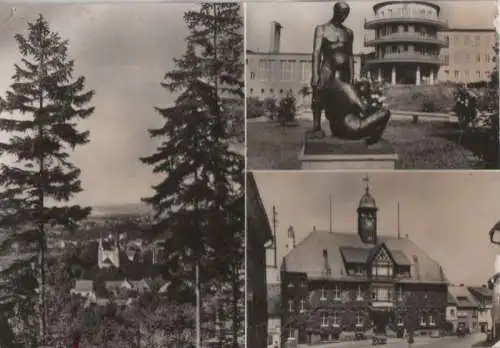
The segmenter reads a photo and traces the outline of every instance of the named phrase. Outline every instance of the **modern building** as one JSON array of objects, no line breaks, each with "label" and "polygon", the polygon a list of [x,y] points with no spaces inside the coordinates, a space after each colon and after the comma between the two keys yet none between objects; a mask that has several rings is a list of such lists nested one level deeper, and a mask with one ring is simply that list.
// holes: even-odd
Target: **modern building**
[{"label": "modern building", "polygon": [[492,309],[493,291],[489,289],[486,285],[479,287],[468,287],[469,291],[478,303],[479,304],[478,313],[478,323],[481,331],[486,332],[492,328]]},{"label": "modern building", "polygon": [[378,229],[377,205],[367,186],[357,208],[357,231],[351,233],[314,230],[284,257],[282,265],[282,335],[291,344],[313,344],[319,341],[326,341],[338,338],[342,333],[367,332],[403,333],[409,330],[418,334],[423,333],[432,334],[445,326],[448,289],[448,282],[441,266],[407,237],[380,235]]},{"label": "modern building", "polygon": [[247,280],[247,287],[246,291],[247,303],[247,319],[246,317],[247,331],[246,338],[248,347],[266,347],[268,342],[267,335],[268,319],[267,296],[266,271],[266,244],[272,240],[272,234],[268,219],[259,193],[258,188],[252,173],[248,173],[247,178],[246,194],[247,206],[247,238],[246,242],[247,252],[246,270]]},{"label": "modern building", "polygon": [[373,6],[374,17],[365,20],[364,29],[374,30],[374,37],[365,41],[365,46],[374,47],[374,54],[366,61],[368,73],[379,80],[389,81],[393,84],[435,84],[441,63],[440,56],[440,49],[448,46],[447,42],[438,36],[438,32],[448,28],[448,23],[440,18],[440,7],[433,3],[425,1],[397,1],[382,1]]},{"label": "modern building", "polygon": [[438,37],[448,43],[448,47],[444,47],[440,52],[441,67],[438,74],[438,80],[464,83],[468,83],[482,81],[489,81],[495,64],[493,48],[496,40],[496,32],[494,28],[477,29],[453,28],[438,33]]},{"label": "modern building", "polygon": [[477,332],[479,329],[478,320],[478,316],[479,304],[469,290],[464,284],[449,286],[449,294],[454,298],[457,305],[457,325],[464,325],[471,332]]},{"label": "modern building", "polygon": [[[278,22],[271,22],[271,33],[270,46],[268,52],[260,52],[247,50],[246,59],[246,82],[247,96],[259,98],[265,98],[270,97],[279,98],[287,91],[291,90],[296,97],[304,98],[298,102],[309,102],[308,96],[304,97],[301,91],[310,87],[312,71],[312,52],[281,52],[280,47],[281,35],[283,28]],[[360,77],[363,61],[363,55],[359,54],[355,54],[354,59],[354,76]]]}]

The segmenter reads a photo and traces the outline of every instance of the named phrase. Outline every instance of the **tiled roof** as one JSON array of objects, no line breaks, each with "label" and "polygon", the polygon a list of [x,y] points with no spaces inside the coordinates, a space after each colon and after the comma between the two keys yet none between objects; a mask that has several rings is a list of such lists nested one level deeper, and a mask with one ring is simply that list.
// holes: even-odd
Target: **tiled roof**
[{"label": "tiled roof", "polygon": [[493,291],[490,289],[486,287],[468,287],[468,289],[472,292],[476,292],[480,295],[486,297],[492,297],[493,295]]},{"label": "tiled roof", "polygon": [[448,289],[449,293],[455,300],[458,308],[475,308],[479,306],[479,304],[471,293],[466,286],[449,286]]},{"label": "tiled roof", "polygon": [[457,303],[457,302],[455,298],[449,293],[448,294],[447,301],[447,305],[455,305],[456,307]]},{"label": "tiled roof", "polygon": [[[357,233],[332,233],[316,230],[310,234],[285,256],[283,266],[287,272],[306,273],[309,278],[321,277],[325,266],[323,254],[323,250],[327,250],[329,264],[332,278],[348,278],[343,259],[343,252],[347,251],[348,257],[355,259],[361,259],[364,253],[369,254],[374,245],[363,243]],[[409,239],[386,236],[378,236],[378,242],[383,243],[396,261],[408,264],[411,268],[411,278],[407,281],[430,283],[448,283],[441,266],[424,251]],[[362,252],[358,249],[365,249],[367,252]]]},{"label": "tiled roof", "polygon": [[369,249],[364,248],[346,247],[339,247],[340,251],[346,263],[366,263],[369,253]]}]

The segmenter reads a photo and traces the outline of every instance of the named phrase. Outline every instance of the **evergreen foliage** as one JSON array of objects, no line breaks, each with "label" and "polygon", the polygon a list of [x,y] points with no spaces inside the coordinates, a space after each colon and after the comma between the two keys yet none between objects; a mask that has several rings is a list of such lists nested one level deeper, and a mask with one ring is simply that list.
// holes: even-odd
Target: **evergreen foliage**
[{"label": "evergreen foliage", "polygon": [[[45,343],[47,310],[45,303],[48,227],[61,226],[72,232],[81,220],[86,218],[91,209],[68,203],[73,196],[81,191],[80,170],[69,161],[70,151],[89,142],[89,132],[77,130],[77,122],[90,116],[94,112],[94,107],[86,107],[94,95],[94,91],[85,91],[85,77],[73,78],[74,62],[68,56],[68,41],[62,39],[59,34],[50,30],[49,23],[40,15],[34,22],[28,23],[28,32],[26,36],[19,34],[15,36],[21,56],[21,64],[16,64],[12,83],[1,103],[0,131],[7,133],[9,139],[0,143],[0,154],[4,162],[0,165],[0,230],[7,235],[0,246],[0,254],[5,255],[24,255],[1,272],[2,314],[7,315],[17,313],[20,321],[16,335],[29,332],[31,339],[25,339],[23,346],[28,347],[28,341],[40,347]],[[34,305],[38,294],[38,306]],[[38,324],[33,325],[33,317]]]}]

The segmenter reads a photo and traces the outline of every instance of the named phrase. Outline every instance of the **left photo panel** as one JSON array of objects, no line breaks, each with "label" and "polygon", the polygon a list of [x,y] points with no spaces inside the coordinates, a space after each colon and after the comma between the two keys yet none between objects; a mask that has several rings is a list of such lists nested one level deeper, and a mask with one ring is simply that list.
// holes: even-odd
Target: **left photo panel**
[{"label": "left photo panel", "polygon": [[243,347],[245,342],[245,252],[244,239],[245,215],[244,144],[244,11],[242,3],[141,4],[0,4],[0,44],[2,73],[0,79],[0,347],[111,347]]}]

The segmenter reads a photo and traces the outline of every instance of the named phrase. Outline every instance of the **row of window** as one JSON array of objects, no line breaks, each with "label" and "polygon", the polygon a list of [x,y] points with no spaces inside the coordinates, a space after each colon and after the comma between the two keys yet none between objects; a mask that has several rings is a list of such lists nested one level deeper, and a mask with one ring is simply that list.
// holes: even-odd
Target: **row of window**
[{"label": "row of window", "polygon": [[[311,60],[281,60],[277,61],[275,60],[261,59],[259,62],[257,77],[252,71],[250,74],[250,79],[255,79],[256,77],[261,81],[279,80],[284,81],[294,81],[298,79],[301,81],[309,82],[312,71]],[[275,69],[276,63],[278,66],[278,70]]]},{"label": "row of window", "polygon": [[418,45],[402,44],[404,45],[389,45],[382,47],[378,48],[377,51],[378,57],[382,57],[385,54],[397,54],[408,53],[420,55],[433,56],[439,56],[439,48],[426,47]]},{"label": "row of window", "polygon": [[484,36],[482,37],[478,35],[474,36],[464,35],[465,36],[455,35],[445,35],[445,40],[448,42],[452,41],[453,45],[458,45],[469,46],[467,47],[473,46],[477,47],[483,44],[487,46],[494,46],[496,38],[494,34],[487,37]]},{"label": "row of window", "polygon": [[[324,328],[332,326],[333,327],[340,327],[342,322],[341,316],[340,312],[335,311],[333,312],[322,312],[320,325]],[[419,316],[419,325],[422,327],[435,327],[436,323],[434,315],[430,314],[426,315],[423,314]],[[365,313],[361,312],[355,312],[355,325],[361,327],[365,324],[366,317]],[[296,329],[290,327],[287,331],[289,340],[295,340],[295,335]],[[398,326],[404,326],[404,319],[402,315],[398,315],[395,320],[395,324]]]},{"label": "row of window", "polygon": [[491,73],[490,71],[486,71],[482,72],[478,70],[474,74],[467,70],[465,71],[455,70],[451,71],[447,69],[446,68],[443,72],[444,76],[444,80],[448,81],[452,79],[452,78],[457,81],[483,81],[481,80],[488,81],[490,78]]},{"label": "row of window", "polygon": [[426,26],[412,25],[398,25],[392,24],[394,25],[385,25],[378,28],[375,32],[376,37],[384,36],[393,34],[402,33],[418,33],[425,36],[429,36],[437,39],[437,32],[435,28]]},{"label": "row of window", "polygon": [[[398,287],[395,295],[393,289],[389,287],[378,286],[372,288],[370,292],[370,298],[372,301],[387,302],[391,302],[395,300],[399,301],[403,301],[403,288]],[[320,289],[320,302],[327,302],[328,300],[339,301],[343,300],[343,294],[342,289],[338,286],[336,286],[331,293],[324,289]],[[298,300],[288,299],[288,312],[293,313],[297,311],[300,313],[304,313],[307,309],[308,302],[305,297],[301,296]],[[366,293],[361,287],[358,287],[356,291],[355,295],[352,299],[356,301],[364,301]],[[297,302],[298,302],[298,306],[296,307]]]},{"label": "row of window", "polygon": [[386,10],[380,11],[377,15],[378,18],[395,17],[399,18],[402,17],[404,18],[409,17],[420,17],[432,19],[432,18],[437,19],[437,14],[434,10],[429,10],[410,8],[392,8]]},{"label": "row of window", "polygon": [[[474,56],[469,53],[465,52],[457,52],[452,55],[453,61],[456,64],[471,63],[475,64],[476,63],[492,63],[492,58],[489,53],[485,53],[484,56],[480,53],[476,53]],[[450,55],[445,53],[442,57],[442,61],[443,65],[450,65]]]}]

